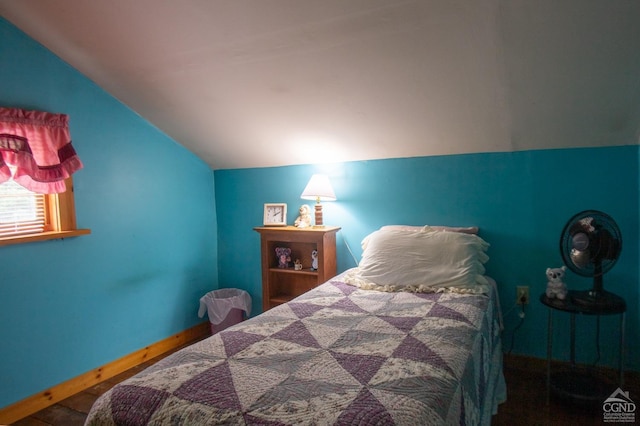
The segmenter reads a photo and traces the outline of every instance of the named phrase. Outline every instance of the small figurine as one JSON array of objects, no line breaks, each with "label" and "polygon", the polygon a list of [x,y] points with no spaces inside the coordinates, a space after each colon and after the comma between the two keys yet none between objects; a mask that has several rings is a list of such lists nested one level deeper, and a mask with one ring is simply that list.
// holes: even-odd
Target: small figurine
[{"label": "small figurine", "polygon": [[291,262],[291,249],[289,248],[280,247],[276,247],[275,250],[276,254],[278,258],[278,268],[282,268],[283,269],[288,267],[290,262]]},{"label": "small figurine", "polygon": [[567,293],[567,288],[563,280],[564,274],[565,276],[566,266],[562,266],[561,268],[547,268],[546,275],[548,279],[547,288],[545,293],[548,298],[556,298],[560,300],[565,300]]},{"label": "small figurine", "polygon": [[301,259],[296,259],[294,263],[294,270],[298,271],[301,270],[302,270],[302,264],[300,260]]},{"label": "small figurine", "polygon": [[299,209],[299,217],[295,220],[294,225],[299,228],[306,228],[311,226],[311,213],[310,215],[311,210],[309,205],[303,204]]},{"label": "small figurine", "polygon": [[311,269],[315,271],[316,270],[318,269],[318,254],[317,250],[313,250],[311,254],[312,260],[312,264]]}]

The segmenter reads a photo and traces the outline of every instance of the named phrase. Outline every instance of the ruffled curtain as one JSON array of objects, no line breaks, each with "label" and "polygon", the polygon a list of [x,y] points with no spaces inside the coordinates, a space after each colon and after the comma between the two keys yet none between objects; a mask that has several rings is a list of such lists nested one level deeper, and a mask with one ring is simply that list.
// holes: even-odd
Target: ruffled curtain
[{"label": "ruffled curtain", "polygon": [[11,169],[13,169],[13,180],[30,191],[47,194],[64,192],[66,189],[64,180],[77,170],[81,169],[83,165],[72,146],[68,124],[68,116],[64,114],[57,114],[46,112],[0,107],[0,183],[7,181],[12,177]]}]

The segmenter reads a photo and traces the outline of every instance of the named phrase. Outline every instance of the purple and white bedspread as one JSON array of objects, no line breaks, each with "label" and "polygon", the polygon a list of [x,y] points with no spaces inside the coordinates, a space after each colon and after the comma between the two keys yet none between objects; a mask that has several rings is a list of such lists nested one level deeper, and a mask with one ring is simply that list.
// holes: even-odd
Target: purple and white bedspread
[{"label": "purple and white bedspread", "polygon": [[506,396],[502,367],[499,317],[495,292],[489,296],[451,293],[389,293],[359,289],[341,282],[339,276],[296,299],[177,352],[115,387],[97,400],[87,418],[87,425],[198,425],[221,424],[292,425],[454,425],[489,425],[498,405]]}]

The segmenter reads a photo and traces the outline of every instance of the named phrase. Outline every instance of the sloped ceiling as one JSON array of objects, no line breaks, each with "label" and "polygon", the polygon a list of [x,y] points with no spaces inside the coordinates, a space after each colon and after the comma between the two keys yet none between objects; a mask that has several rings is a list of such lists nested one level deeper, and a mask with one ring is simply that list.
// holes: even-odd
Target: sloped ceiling
[{"label": "sloped ceiling", "polygon": [[171,0],[0,0],[0,15],[28,34],[216,169],[275,166],[321,162],[553,148],[639,144],[640,119],[640,1],[632,0]]}]

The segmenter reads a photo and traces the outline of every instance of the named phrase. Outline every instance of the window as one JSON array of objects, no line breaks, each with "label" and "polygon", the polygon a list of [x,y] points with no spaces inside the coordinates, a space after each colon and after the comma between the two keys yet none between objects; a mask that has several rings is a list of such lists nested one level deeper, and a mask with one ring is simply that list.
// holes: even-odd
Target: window
[{"label": "window", "polygon": [[65,181],[67,189],[64,193],[54,194],[37,194],[26,189],[11,180],[0,184],[0,245],[4,245],[75,236],[91,233],[88,229],[80,230],[76,229],[75,209],[73,194],[73,179],[69,178]]},{"label": "window", "polygon": [[45,231],[47,209],[45,203],[45,199],[44,195],[31,192],[11,180],[0,186],[0,237],[13,236],[35,233],[39,233]]},{"label": "window", "polygon": [[68,124],[69,120],[68,115],[49,112],[0,107],[0,245],[4,245],[89,234],[90,230],[76,230],[75,210],[71,174],[84,167],[72,145]]}]

